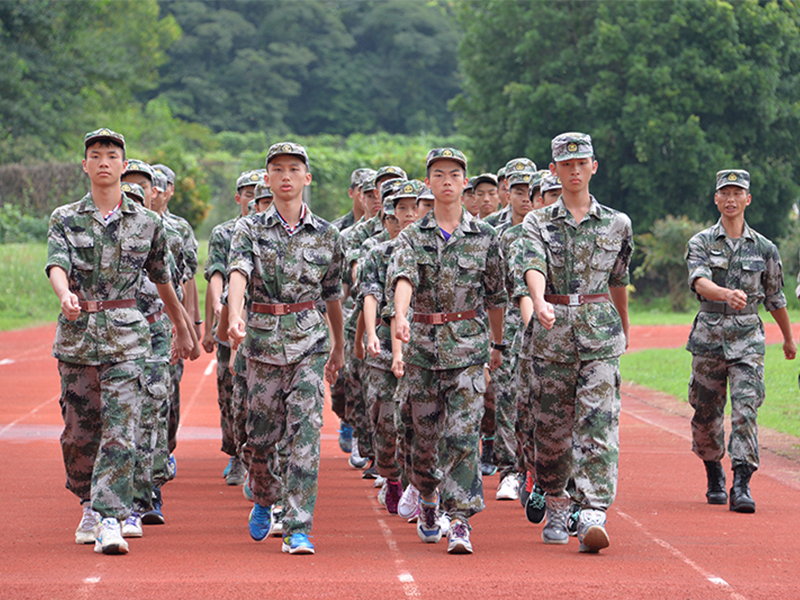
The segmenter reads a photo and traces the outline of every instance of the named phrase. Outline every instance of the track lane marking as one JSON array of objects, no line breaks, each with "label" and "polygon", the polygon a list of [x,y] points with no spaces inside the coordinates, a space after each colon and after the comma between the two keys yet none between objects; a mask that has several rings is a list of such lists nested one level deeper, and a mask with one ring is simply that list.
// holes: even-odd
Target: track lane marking
[{"label": "track lane marking", "polygon": [[203,389],[204,383],[206,379],[214,370],[213,366],[216,366],[216,358],[212,357],[205,369],[202,376],[200,377],[185,409],[180,416],[180,422],[176,434],[180,433],[181,429],[197,399]]},{"label": "track lane marking", "polygon": [[33,415],[46,406],[59,399],[60,398],[60,394],[53,397],[39,405],[24,415],[20,417],[8,424],[3,427],[0,431],[0,438],[9,430],[24,420]]},{"label": "track lane marking", "polygon": [[614,509],[617,514],[641,531],[647,537],[653,542],[667,551],[690,567],[713,585],[724,589],[730,593],[730,597],[734,600],[747,600],[747,598],[735,591],[733,587],[723,579],[707,571],[702,567],[669,543],[654,536],[639,522],[634,518],[618,509]]}]

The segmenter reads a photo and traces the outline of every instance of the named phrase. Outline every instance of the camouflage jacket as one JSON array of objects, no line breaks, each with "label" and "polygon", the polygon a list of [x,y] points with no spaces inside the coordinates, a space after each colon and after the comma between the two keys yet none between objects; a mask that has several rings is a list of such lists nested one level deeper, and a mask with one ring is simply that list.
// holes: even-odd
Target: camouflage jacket
[{"label": "camouflage jacket", "polygon": [[179,233],[182,241],[182,258],[178,259],[178,252],[172,251],[176,258],[179,268],[182,268],[182,276],[184,282],[195,276],[198,269],[198,254],[197,256],[198,243],[195,237],[193,229],[186,219],[172,214],[167,210],[165,210],[163,217],[168,220]]},{"label": "camouflage jacket", "polygon": [[432,370],[460,368],[487,362],[489,357],[489,330],[486,310],[506,307],[507,297],[504,282],[504,270],[499,241],[493,228],[476,219],[462,208],[462,220],[446,242],[432,211],[399,234],[397,244],[387,275],[387,305],[384,316],[394,317],[394,290],[399,279],[406,278],[414,287],[413,310],[420,313],[450,313],[477,309],[477,317],[438,325],[411,322],[411,338],[404,356],[405,362]]},{"label": "camouflage jacket", "polygon": [[350,227],[354,225],[356,222],[352,208],[349,212],[332,222],[332,224],[341,232]]},{"label": "camouflage jacket", "polygon": [[324,315],[324,302],[340,300],[342,296],[341,272],[343,261],[341,239],[338,230],[327,222],[313,215],[307,207],[304,219],[293,236],[288,235],[273,204],[266,212],[237,221],[231,243],[229,273],[240,270],[248,279],[247,293],[253,303],[288,304],[315,301],[316,309],[281,315],[263,314],[250,311],[247,317],[247,333],[242,346],[245,357],[275,365],[293,364],[312,354],[326,352],[330,349],[327,324]]},{"label": "camouflage jacket", "polygon": [[[722,287],[742,290],[748,295],[748,303],[763,304],[767,311],[774,311],[786,306],[786,299],[782,291],[783,283],[782,265],[777,248],[771,241],[754,231],[745,223],[743,234],[736,245],[729,239],[719,220],[715,225],[693,236],[688,243],[685,256],[689,273],[688,282],[700,301],[706,300],[696,292],[694,282],[699,277],[707,278]],[[765,354],[765,336],[762,322],[758,314],[740,315],[727,315],[703,311],[695,318],[686,349],[695,355],[731,360],[754,354]]]},{"label": "camouflage jacket", "polygon": [[501,208],[497,211],[487,216],[483,221],[488,224],[494,226],[492,227],[497,227],[503,223],[510,222],[511,218],[511,206],[510,204],[505,207]]},{"label": "camouflage jacket", "polygon": [[[509,298],[513,298],[515,287],[515,282],[514,278],[516,273],[514,266],[516,255],[512,250],[512,245],[523,236],[522,223],[515,226],[506,227],[504,232],[499,232],[501,249],[505,266],[505,285]],[[519,350],[514,345],[515,340],[522,323],[521,313],[518,303],[509,302],[506,309],[504,319],[504,331],[503,338],[505,343],[511,346],[511,350],[515,355]],[[509,226],[512,221],[508,221]]]},{"label": "camouflage jacket", "polygon": [[[625,287],[629,282],[629,265],[633,247],[631,220],[626,215],[601,205],[592,196],[589,210],[581,222],[577,223],[560,198],[554,205],[529,212],[523,222],[525,245],[521,273],[523,277],[528,270],[539,270],[546,278],[546,294],[591,294],[608,293],[610,287]],[[549,332],[533,317],[532,333],[533,357],[564,363],[616,357],[624,353],[626,341],[619,315],[611,301],[576,306],[554,305],[555,323]]]},{"label": "camouflage jacket", "polygon": [[[120,208],[106,223],[88,193],[82,200],[57,208],[50,217],[48,236],[48,257],[45,270],[48,275],[52,267],[57,266],[67,272],[70,290],[83,301],[134,299],[144,270],[154,283],[170,283],[167,240],[163,224],[157,214],[142,207],[124,195]],[[60,313],[52,355],[66,362],[90,365],[115,363],[148,356],[151,352],[149,326],[140,309],[134,307],[112,309],[91,313],[82,311],[76,321],[69,321]]]},{"label": "camouflage jacket", "polygon": [[362,244],[368,239],[384,230],[382,223],[378,215],[355,225],[350,231],[346,238],[345,245],[345,255],[346,265],[351,265],[355,262],[357,262],[362,250]]},{"label": "camouflage jacket", "polygon": [[208,282],[214,274],[218,272],[222,275],[224,282],[227,282],[229,251],[230,251],[231,241],[236,224],[240,217],[226,221],[215,226],[212,230],[209,238],[208,247],[208,256],[204,270],[204,277]]},{"label": "camouflage jacket", "polygon": [[391,260],[395,247],[394,240],[386,240],[372,246],[364,258],[360,270],[360,289],[358,299],[359,307],[363,310],[365,296],[372,295],[377,300],[376,321],[376,332],[381,344],[381,354],[375,358],[367,354],[366,365],[390,371],[392,363],[392,346],[390,325],[381,318],[386,305],[385,287],[388,265]]}]

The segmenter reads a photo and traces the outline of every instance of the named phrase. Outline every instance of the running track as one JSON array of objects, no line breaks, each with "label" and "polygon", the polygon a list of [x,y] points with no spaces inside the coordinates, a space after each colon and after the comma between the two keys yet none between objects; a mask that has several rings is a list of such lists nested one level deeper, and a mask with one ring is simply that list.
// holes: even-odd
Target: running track
[{"label": "running track", "polygon": [[[625,386],[621,430],[622,447],[618,496],[608,515],[612,546],[598,555],[579,555],[574,538],[567,546],[544,546],[539,527],[528,524],[518,502],[495,502],[496,477],[485,478],[488,509],[473,519],[474,556],[448,556],[445,542],[427,546],[418,540],[414,526],[387,514],[376,502],[374,489],[351,468],[337,446],[337,420],[327,408],[323,432],[320,489],[313,539],[318,553],[313,556],[283,556],[277,537],[257,544],[249,539],[246,523],[250,507],[238,487],[227,487],[220,475],[227,459],[219,452],[219,433],[212,358],[209,354],[188,365],[182,388],[182,424],[177,452],[179,477],[164,488],[166,526],[146,527],[144,538],[131,541],[131,553],[122,557],[96,555],[90,546],[75,546],[73,533],[81,515],[77,502],[66,489],[58,439],[61,430],[56,363],[49,355],[53,326],[0,334],[0,470],[4,490],[0,507],[0,599],[82,599],[130,597],[138,599],[231,598],[437,599],[441,598],[630,599],[747,599],[800,598],[800,542],[797,507],[800,503],[800,470],[798,464],[763,451],[761,470],[753,477],[753,494],[758,506],[755,515],[741,515],[704,503],[705,479],[701,462],[690,452],[688,420],[677,411],[665,411],[648,390]],[[653,346],[682,346],[688,329],[671,327],[632,331],[632,350]]]}]

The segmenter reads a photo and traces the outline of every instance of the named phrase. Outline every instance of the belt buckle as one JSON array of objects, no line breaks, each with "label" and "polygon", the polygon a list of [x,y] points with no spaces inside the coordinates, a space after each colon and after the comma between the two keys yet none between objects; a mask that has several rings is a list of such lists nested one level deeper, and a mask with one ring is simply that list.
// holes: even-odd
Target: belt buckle
[{"label": "belt buckle", "polygon": [[580,295],[578,294],[568,294],[568,305],[571,306],[579,306],[580,304]]},{"label": "belt buckle", "polygon": [[99,312],[100,308],[99,307],[100,303],[101,302],[92,300],[93,301],[86,301],[86,312],[90,313],[94,313]]},{"label": "belt buckle", "polygon": [[431,322],[431,324],[438,325],[444,324],[446,322],[444,317],[444,313],[433,313],[430,318]]},{"label": "belt buckle", "polygon": [[275,304],[274,314],[280,316],[282,316],[290,313],[288,304],[277,304],[276,306]]}]

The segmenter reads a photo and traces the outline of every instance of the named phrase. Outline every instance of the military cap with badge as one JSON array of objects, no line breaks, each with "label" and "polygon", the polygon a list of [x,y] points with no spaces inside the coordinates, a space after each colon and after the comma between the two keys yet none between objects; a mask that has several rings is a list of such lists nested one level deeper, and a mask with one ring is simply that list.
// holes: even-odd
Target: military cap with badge
[{"label": "military cap with badge", "polygon": [[426,167],[429,167],[437,161],[446,160],[452,160],[462,165],[466,172],[467,166],[467,160],[465,155],[460,151],[454,148],[444,147],[446,148],[437,148],[430,150],[426,158]]},{"label": "military cap with badge", "polygon": [[553,139],[551,144],[553,161],[558,162],[569,160],[584,158],[594,158],[594,153],[591,136],[590,135],[577,132],[569,132],[558,135]]},{"label": "military cap with badge", "polygon": [[730,185],[740,187],[748,191],[750,187],[750,175],[748,171],[735,169],[725,169],[717,172],[716,177],[716,190],[719,190],[724,187]]},{"label": "military cap with badge", "polygon": [[123,135],[106,128],[100,128],[100,129],[90,132],[85,135],[84,144],[86,148],[99,141],[110,141],[121,147],[125,151],[125,140]]},{"label": "military cap with badge", "polygon": [[159,171],[165,175],[169,184],[175,184],[175,175],[174,171],[165,165],[161,164],[157,164],[152,166],[155,171]]},{"label": "military cap with badge", "polygon": [[153,184],[155,181],[155,174],[153,168],[147,163],[141,160],[135,159],[128,159],[126,169],[123,175],[134,173],[140,173],[146,176]]},{"label": "military cap with badge", "polygon": [[145,197],[143,189],[141,186],[135,183],[127,182],[123,182],[121,185],[121,190],[125,195],[129,197],[133,200],[144,206],[144,197]]},{"label": "military cap with badge", "polygon": [[244,187],[257,185],[260,182],[264,181],[265,169],[257,169],[255,170],[249,170],[244,172],[237,178],[236,185],[237,192]]},{"label": "military cap with badge", "polygon": [[265,167],[267,167],[272,160],[279,156],[286,155],[296,156],[302,159],[306,167],[310,170],[310,166],[308,156],[306,150],[302,145],[290,142],[283,142],[271,145],[266,158]]},{"label": "military cap with badge", "polygon": [[504,168],[504,172],[507,179],[514,173],[527,172],[531,173],[537,171],[537,167],[533,161],[525,157],[521,157],[509,160]]}]

